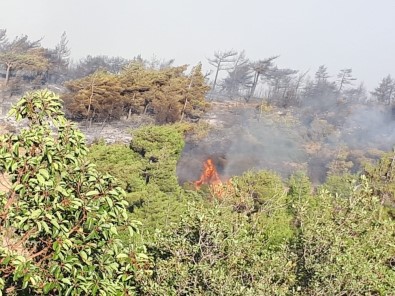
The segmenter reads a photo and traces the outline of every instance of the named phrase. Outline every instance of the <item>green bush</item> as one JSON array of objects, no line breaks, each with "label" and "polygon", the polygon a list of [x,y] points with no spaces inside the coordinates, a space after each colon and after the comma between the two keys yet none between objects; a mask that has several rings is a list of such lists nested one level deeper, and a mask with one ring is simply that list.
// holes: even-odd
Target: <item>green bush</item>
[{"label": "green bush", "polygon": [[179,223],[175,224],[170,230],[156,233],[154,242],[148,246],[150,252],[154,257],[154,267],[152,276],[142,279],[141,284],[143,294],[152,295],[288,295],[289,286],[292,286],[295,278],[294,274],[294,257],[284,242],[275,249],[268,247],[267,238],[268,234],[260,227],[256,227],[245,214],[234,212],[232,208],[219,204],[214,203],[209,206],[200,204],[191,204]]},{"label": "green bush", "polygon": [[273,247],[281,245],[293,237],[292,220],[292,216],[288,210],[286,191],[280,176],[275,173],[268,171],[259,171],[257,172],[248,172],[239,177],[233,177],[232,182],[234,188],[233,195],[231,194],[222,202],[225,204],[231,204],[236,212],[243,212],[247,214],[252,224],[260,228],[261,233],[266,236],[266,245]]},{"label": "green bush", "polygon": [[147,126],[132,132],[133,138],[129,147],[121,144],[106,145],[101,143],[92,146],[90,158],[97,166],[98,170],[110,173],[116,177],[127,193],[126,197],[129,203],[129,208],[132,217],[143,222],[145,231],[153,232],[157,228],[163,228],[171,222],[179,219],[180,213],[185,210],[185,201],[190,198],[184,194],[178,183],[176,172],[176,164],[184,146],[184,132],[188,130],[189,126],[185,124],[173,124],[175,125]]},{"label": "green bush", "polygon": [[345,174],[341,175],[330,175],[328,176],[326,181],[322,186],[322,188],[329,191],[332,195],[336,195],[343,198],[347,198],[352,192],[352,190],[354,183],[356,177],[350,174]]},{"label": "green bush", "polygon": [[100,174],[87,160],[86,156],[89,152],[84,142],[84,138],[80,131],[64,118],[60,100],[54,93],[45,90],[26,94],[11,111],[17,120],[26,119],[29,125],[18,134],[6,134],[0,136],[0,173],[9,179],[10,187],[0,191],[0,270],[0,293],[23,295],[53,294],[64,295],[94,295],[98,294],[121,295],[133,294],[139,262],[146,255],[138,253],[135,247],[125,244],[119,239],[118,232],[128,231],[132,237],[137,229],[137,223],[129,220],[126,209],[127,203],[124,199],[124,192],[117,184],[112,176]]},{"label": "green bush", "polygon": [[291,199],[291,200],[304,198],[310,196],[312,193],[312,188],[311,183],[306,173],[302,172],[296,172],[296,173],[292,175],[289,179],[288,184],[289,188],[288,195]]},{"label": "green bush", "polygon": [[299,246],[300,270],[305,272],[303,282],[301,282],[303,295],[391,295],[395,289],[395,274],[394,263],[395,246],[393,242],[393,236],[395,229],[394,223],[388,219],[378,198],[373,194],[371,184],[363,175],[358,183],[354,186],[350,195],[342,198],[332,196],[328,191],[324,190],[314,197],[315,203],[305,199],[296,206],[298,218],[301,222],[300,227],[302,242]]}]

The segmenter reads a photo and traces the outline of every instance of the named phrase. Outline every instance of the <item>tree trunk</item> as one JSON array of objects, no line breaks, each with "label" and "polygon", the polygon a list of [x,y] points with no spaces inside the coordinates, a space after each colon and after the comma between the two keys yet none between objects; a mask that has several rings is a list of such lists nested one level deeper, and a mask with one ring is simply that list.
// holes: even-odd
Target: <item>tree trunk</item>
[{"label": "tree trunk", "polygon": [[180,122],[182,122],[184,118],[185,111],[188,101],[188,100],[186,97],[185,100],[181,114]]},{"label": "tree trunk", "polygon": [[131,118],[132,108],[130,105],[128,112],[127,120],[129,120]]},{"label": "tree trunk", "polygon": [[390,92],[388,98],[388,105],[392,104],[391,103],[392,98],[392,94],[394,90],[395,87],[391,87]]},{"label": "tree trunk", "polygon": [[344,83],[345,81],[345,74],[344,74],[340,82],[340,87],[339,85],[338,93],[340,94]]},{"label": "tree trunk", "polygon": [[146,103],[148,104],[146,105],[145,106],[143,114],[146,115],[148,108],[150,103]]},{"label": "tree trunk", "polygon": [[93,80],[91,82],[91,94],[90,94],[88,107],[87,114],[87,120],[89,120],[89,128],[91,127],[92,121],[92,117],[90,121],[89,119],[90,111],[91,111],[92,101],[94,93],[94,84],[95,78],[93,78]]},{"label": "tree trunk", "polygon": [[[188,99],[186,95],[185,98],[185,100],[181,114],[181,117],[180,122],[182,122],[185,114],[185,110],[188,103]],[[188,86],[188,92],[191,89],[193,81],[193,77],[195,76],[193,76],[195,69],[195,67],[194,67],[191,72],[193,73]]]},{"label": "tree trunk", "polygon": [[212,91],[216,90],[215,89],[218,76],[220,69],[221,62],[220,64],[219,62],[216,70],[216,74],[214,79]]},{"label": "tree trunk", "polygon": [[9,81],[9,77],[11,69],[11,64],[7,64],[6,74],[5,81],[5,86],[7,86]]},{"label": "tree trunk", "polygon": [[255,92],[256,86],[257,86],[260,74],[261,73],[257,72],[255,74],[253,83],[251,89],[250,93],[248,97],[248,99],[252,98]]}]

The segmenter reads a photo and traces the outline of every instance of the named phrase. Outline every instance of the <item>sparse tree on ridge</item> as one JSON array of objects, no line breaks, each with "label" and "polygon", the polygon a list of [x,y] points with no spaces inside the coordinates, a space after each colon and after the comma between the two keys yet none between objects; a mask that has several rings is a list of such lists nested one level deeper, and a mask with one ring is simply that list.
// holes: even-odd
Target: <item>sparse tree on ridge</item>
[{"label": "sparse tree on ridge", "polygon": [[330,77],[327,71],[327,67],[324,65],[320,65],[315,75],[316,84],[327,82],[329,77]]},{"label": "sparse tree on ridge", "polygon": [[59,42],[53,50],[51,49],[48,50],[48,58],[51,65],[51,69],[49,71],[49,75],[51,80],[55,82],[62,81],[66,78],[66,73],[67,75],[70,59],[70,49],[68,46],[68,42],[66,32],[63,33]]},{"label": "sparse tree on ridge", "polygon": [[292,98],[291,92],[291,88],[293,80],[293,75],[297,73],[297,70],[287,69],[280,69],[276,67],[271,69],[267,76],[268,78],[268,83],[270,87],[270,92],[269,99],[275,100],[280,104],[284,106],[287,105]]},{"label": "sparse tree on ridge", "polygon": [[377,100],[378,101],[385,104],[391,104],[395,97],[395,82],[390,75],[389,75],[382,79],[382,80],[377,88],[372,92],[371,93]]},{"label": "sparse tree on ridge", "polygon": [[348,68],[340,70],[339,74],[337,75],[339,88],[338,89],[339,95],[345,86],[348,85],[350,85],[357,79],[352,76],[352,69]]},{"label": "sparse tree on ridge", "polygon": [[254,76],[251,88],[247,100],[248,100],[255,95],[254,94],[260,78],[265,77],[266,77],[269,72],[273,67],[274,66],[273,61],[279,57],[280,56],[274,56],[265,59],[254,62],[251,65],[251,67],[254,72]]},{"label": "sparse tree on ridge", "polygon": [[307,74],[308,74],[309,70],[308,70],[303,73],[299,73],[299,74],[295,81],[294,85],[293,96],[293,100],[298,104],[300,104],[300,90]]},{"label": "sparse tree on ridge", "polygon": [[252,83],[252,79],[253,75],[250,66],[250,62],[245,56],[245,52],[243,51],[238,54],[238,55],[233,65],[233,67],[228,70],[228,76],[222,81],[223,89],[226,91],[228,95],[240,95],[241,90],[245,90],[250,89]]},{"label": "sparse tree on ridge", "polygon": [[321,65],[315,74],[315,78],[313,92],[313,96],[323,98],[328,98],[334,96],[336,92],[336,85],[330,81],[329,80],[328,78],[330,77],[328,73],[327,68],[325,65]]},{"label": "sparse tree on ridge", "polygon": [[212,59],[208,59],[209,64],[216,68],[215,73],[215,75],[212,90],[214,91],[216,86],[219,72],[221,71],[230,69],[231,65],[235,60],[236,55],[238,54],[237,51],[231,50],[230,50],[222,52],[220,51],[214,53],[214,58]]},{"label": "sparse tree on ridge", "polygon": [[[4,44],[2,46],[3,49],[0,53],[0,64],[6,69],[5,85],[8,85],[9,81],[12,71],[17,70],[22,70],[41,73],[45,72],[49,66],[48,61],[45,56],[45,51],[40,45],[41,40],[33,41],[28,40],[28,35],[17,37],[11,42],[2,41]],[[5,38],[3,34],[3,40]]]},{"label": "sparse tree on ridge", "polygon": [[360,102],[366,102],[367,100],[367,91],[365,87],[363,82],[361,82],[358,86],[354,88],[350,88],[343,91],[343,94],[342,94],[347,101]]},{"label": "sparse tree on ridge", "polygon": [[89,55],[83,59],[77,64],[73,70],[73,78],[81,78],[92,74],[98,70],[104,70],[116,74],[120,73],[124,67],[128,65],[130,61],[121,57],[110,57],[102,55],[96,56],[91,56]]}]

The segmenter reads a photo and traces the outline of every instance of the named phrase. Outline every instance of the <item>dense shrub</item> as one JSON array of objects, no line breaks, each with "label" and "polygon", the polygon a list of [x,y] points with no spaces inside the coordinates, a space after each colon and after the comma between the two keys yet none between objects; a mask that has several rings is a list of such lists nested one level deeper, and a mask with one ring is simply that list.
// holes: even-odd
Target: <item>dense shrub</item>
[{"label": "dense shrub", "polygon": [[304,272],[304,281],[300,282],[304,295],[391,295],[395,289],[395,270],[393,264],[395,249],[393,242],[393,236],[395,229],[394,222],[389,220],[378,198],[372,192],[372,187],[363,175],[358,183],[354,185],[351,194],[346,197],[335,197],[325,190],[313,197],[299,201],[296,205],[296,214],[299,221],[302,241],[300,245],[300,262],[301,266],[299,270]]},{"label": "dense shrub", "polygon": [[152,232],[157,228],[161,228],[173,221],[178,220],[180,213],[186,208],[186,200],[190,199],[179,186],[176,174],[176,164],[184,145],[184,133],[189,127],[183,124],[174,124],[176,125],[148,126],[133,131],[133,138],[129,146],[118,144],[113,145],[97,144],[92,146],[90,157],[93,162],[97,164],[98,171],[109,172],[119,179],[122,187],[126,190],[129,207],[132,217],[142,221],[144,225],[143,229]]},{"label": "dense shrub", "polygon": [[126,209],[127,203],[124,199],[124,192],[117,184],[112,176],[100,174],[87,160],[86,156],[89,152],[84,142],[84,138],[80,131],[64,118],[58,96],[48,91],[39,91],[25,95],[11,111],[17,119],[26,119],[29,126],[17,134],[5,134],[0,136],[0,174],[9,181],[9,186],[0,191],[0,293],[23,295],[53,294],[64,295],[82,295],[93,294],[132,295],[135,287],[135,274],[138,269],[140,259],[145,256],[138,253],[137,249],[119,239],[118,232],[129,231],[131,236],[135,234],[137,222],[129,221]]},{"label": "dense shrub", "polygon": [[216,204],[210,206],[198,204],[191,204],[180,222],[176,224],[170,229],[156,234],[154,242],[148,246],[154,258],[154,264],[153,275],[142,280],[142,290],[148,295],[288,295],[288,288],[294,284],[295,257],[289,250],[284,241],[274,249],[268,243],[268,233],[262,228],[251,223],[247,215],[233,211],[232,207]]}]

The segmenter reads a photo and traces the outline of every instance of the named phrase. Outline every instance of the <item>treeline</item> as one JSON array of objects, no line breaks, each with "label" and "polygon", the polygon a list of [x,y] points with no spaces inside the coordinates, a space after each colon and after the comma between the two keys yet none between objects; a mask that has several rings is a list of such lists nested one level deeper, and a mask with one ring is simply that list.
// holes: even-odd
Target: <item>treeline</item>
[{"label": "treeline", "polygon": [[209,89],[202,74],[201,64],[197,65],[187,72],[187,65],[176,67],[172,66],[173,60],[163,61],[154,58],[149,61],[143,59],[139,56],[131,60],[118,57],[112,58],[105,56],[89,56],[75,64],[70,64],[70,51],[66,34],[62,35],[59,44],[53,49],[46,49],[41,46],[40,40],[32,41],[25,35],[9,41],[6,34],[6,30],[0,30],[0,63],[3,69],[4,84],[1,89],[12,96],[30,88],[34,89],[50,84],[63,84],[67,87],[64,96],[69,117],[79,120],[96,121],[105,121],[129,117],[135,114],[146,114],[153,115],[158,123],[176,122],[184,119],[197,120],[208,107],[204,97]]},{"label": "treeline", "polygon": [[[255,97],[264,98],[271,103],[282,107],[308,105],[312,103],[317,105],[322,104],[326,105],[338,102],[365,102],[369,99],[386,104],[391,104],[395,98],[395,80],[389,75],[382,79],[378,87],[371,92],[371,98],[362,82],[357,84],[351,68],[341,69],[335,76],[331,77],[326,66],[322,64],[311,78],[309,71],[303,72],[294,69],[280,68],[274,63],[280,56],[275,56],[253,61],[247,58],[244,51],[227,50],[215,52],[213,57],[208,59],[209,64],[214,67],[212,85],[213,95],[226,95],[230,98],[243,98],[248,101]],[[223,78],[219,79],[222,73]]]},{"label": "treeline", "polygon": [[29,40],[27,35],[18,36],[12,40],[8,39],[5,29],[0,29],[0,56],[1,74],[4,78],[3,88],[12,92],[16,93],[20,92],[23,84],[29,84],[34,88],[38,88],[50,82],[61,82],[65,80],[67,76],[69,63],[70,50],[67,45],[68,43],[66,34],[63,33],[59,42],[54,49],[43,48],[41,45],[41,40]]},{"label": "treeline", "polygon": [[[25,35],[8,40],[6,30],[2,29],[0,33],[0,74],[4,79],[2,90],[6,95],[21,95],[23,91],[51,84],[63,84],[67,81],[67,104],[70,116],[91,121],[117,119],[123,116],[129,117],[133,114],[147,113],[155,115],[157,122],[174,122],[186,116],[196,120],[205,109],[201,100],[208,90],[205,84],[210,77],[211,90],[210,99],[217,97],[235,99],[243,98],[247,102],[254,98],[282,107],[297,106],[311,106],[324,107],[339,103],[354,102],[363,103],[370,101],[390,105],[395,97],[395,80],[388,74],[373,91],[368,92],[362,82],[358,84],[351,68],[344,68],[335,75],[330,75],[326,66],[322,64],[313,75],[293,69],[277,67],[276,62],[279,56],[275,56],[251,61],[243,51],[228,50],[215,52],[213,57],[208,60],[214,71],[204,74],[197,74],[202,68],[198,65],[188,73],[185,66],[173,67],[174,60],[161,60],[154,57],[150,60],[146,60],[139,56],[129,59],[121,57],[95,56],[88,56],[75,63],[71,62],[67,36],[63,33],[58,44],[53,48],[43,48],[40,40],[31,40]],[[109,98],[103,100],[99,94],[114,95],[113,104],[109,103]],[[191,96],[196,97],[196,102],[189,104]],[[178,99],[169,99],[174,95]],[[89,91],[89,87],[97,88]],[[96,87],[93,81],[98,82]]]}]

